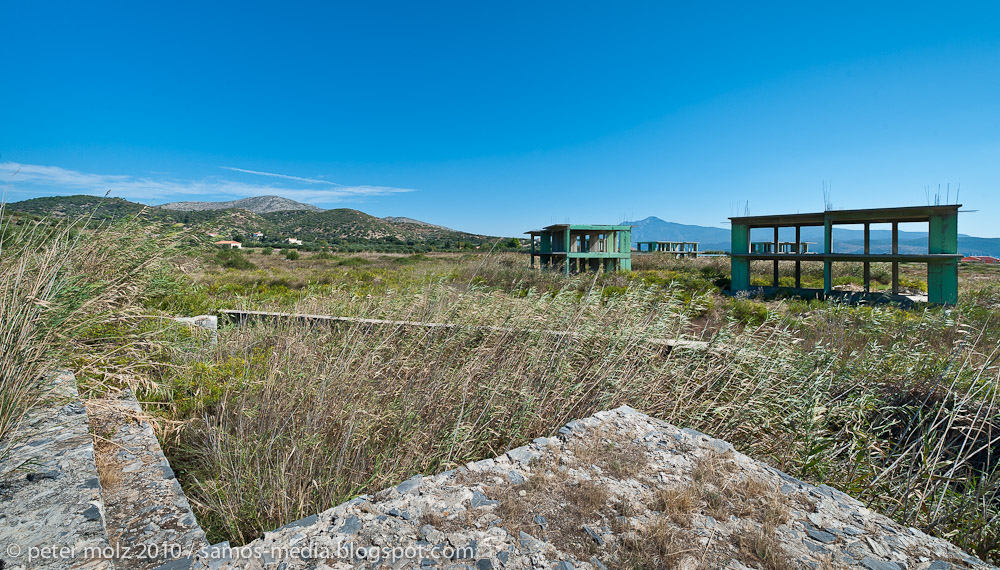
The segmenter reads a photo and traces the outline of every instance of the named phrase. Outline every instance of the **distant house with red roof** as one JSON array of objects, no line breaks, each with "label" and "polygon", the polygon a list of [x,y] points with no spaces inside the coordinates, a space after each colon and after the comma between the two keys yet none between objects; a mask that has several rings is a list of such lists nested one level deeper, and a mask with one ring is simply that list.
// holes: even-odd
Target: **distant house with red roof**
[{"label": "distant house with red roof", "polygon": [[982,263],[991,264],[996,263],[1000,263],[1000,258],[995,257],[991,256],[968,256],[961,259],[962,262]]},{"label": "distant house with red roof", "polygon": [[216,245],[222,247],[227,247],[231,249],[242,249],[242,245],[240,242],[227,240],[219,241],[213,243]]}]

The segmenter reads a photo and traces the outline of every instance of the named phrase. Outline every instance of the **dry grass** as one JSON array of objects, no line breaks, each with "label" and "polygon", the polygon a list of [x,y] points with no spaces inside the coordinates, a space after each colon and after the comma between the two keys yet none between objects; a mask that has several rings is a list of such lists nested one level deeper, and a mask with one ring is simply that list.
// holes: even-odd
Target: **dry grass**
[{"label": "dry grass", "polygon": [[607,430],[598,429],[585,439],[575,441],[571,447],[573,453],[579,463],[590,466],[598,466],[602,472],[618,479],[634,478],[641,473],[647,462],[646,454],[639,446],[630,441],[625,441],[619,437],[609,436]]},{"label": "dry grass", "polygon": [[708,570],[713,567],[710,561],[706,561],[705,550],[698,542],[696,536],[685,530],[679,528],[666,518],[656,518],[638,532],[625,531],[621,533],[619,555],[625,568],[643,569],[678,568],[683,562],[685,567],[694,570]]},{"label": "dry grass", "polygon": [[[885,429],[898,408],[873,406],[888,381],[914,384],[916,377],[936,374],[913,344],[930,335],[917,332],[948,327],[944,314],[928,313],[915,320],[892,309],[860,309],[832,306],[808,316],[811,345],[804,345],[793,329],[772,321],[753,328],[732,324],[720,329],[709,351],[675,351],[665,358],[648,350],[641,338],[676,335],[688,322],[681,298],[637,288],[611,298],[576,291],[515,297],[486,289],[457,292],[446,284],[432,284],[418,291],[358,299],[345,292],[309,300],[309,311],[330,314],[366,314],[404,320],[502,324],[505,330],[448,329],[422,330],[385,325],[311,329],[287,325],[258,325],[222,332],[218,349],[196,359],[185,353],[178,368],[164,369],[158,382],[174,390],[162,400],[168,419],[185,422],[163,438],[170,460],[183,468],[186,491],[205,507],[198,513],[215,538],[239,542],[284,523],[406,479],[416,472],[431,473],[500,453],[535,436],[552,434],[564,422],[627,403],[673,423],[703,430],[735,444],[743,452],[798,475],[842,478],[851,485],[878,483],[852,491],[873,501],[905,497],[919,480],[927,496],[945,497],[946,481],[937,477],[946,463],[916,462],[927,470],[913,474],[911,458],[921,457],[918,442],[933,441],[937,453],[952,447],[947,438],[918,439],[923,429],[909,432],[892,466],[891,485],[879,477],[884,450],[870,446],[871,460],[860,461],[846,453],[888,434],[838,428],[861,423],[868,430]],[[616,441],[602,449],[581,450],[611,476],[633,477],[641,466]],[[989,419],[988,408],[972,408],[972,402],[993,393],[989,383],[981,382],[961,401],[970,414],[963,424],[972,427]],[[893,336],[879,358],[859,359],[855,356],[887,329]],[[927,415],[928,407],[954,404],[929,401],[921,420],[944,426],[957,416],[949,411]],[[972,376],[981,357],[970,355],[965,370],[953,369],[955,388]],[[576,339],[519,332],[541,328],[574,331]],[[840,366],[850,366],[850,377],[839,377]],[[710,494],[705,498],[711,510],[719,501]]]},{"label": "dry grass", "polygon": [[743,562],[767,570],[794,570],[799,567],[788,557],[772,527],[762,526],[749,529],[737,538],[739,551]]},{"label": "dry grass", "polygon": [[[79,229],[85,224],[51,225],[49,221],[38,222],[22,220],[15,226],[14,218],[8,217],[0,225],[0,355],[0,456],[1,461],[18,441],[18,430],[26,415],[49,397],[47,377],[61,360],[64,364],[80,346],[80,338],[114,313],[121,315],[136,310],[136,302],[145,284],[145,278],[156,264],[157,240],[148,239],[149,230],[133,224],[88,230]],[[83,349],[93,360],[109,355],[108,351]],[[0,203],[0,219],[4,209]]]},{"label": "dry grass", "polygon": [[[488,455],[501,453],[531,433],[544,433],[586,411],[578,408],[579,398],[589,393],[598,396],[589,406],[613,407],[617,398],[603,393],[652,359],[660,359],[639,349],[637,340],[620,330],[571,341],[559,336],[521,333],[537,314],[553,313],[562,321],[568,303],[576,304],[575,295],[533,299],[538,306],[526,313],[512,305],[463,302],[461,308],[483,313],[484,321],[510,322],[506,330],[447,329],[433,330],[359,324],[330,329],[304,329],[293,325],[248,327],[223,336],[216,352],[171,381],[174,391],[162,398],[174,418],[188,420],[175,445],[170,433],[163,437],[172,461],[198,473],[197,481],[187,480],[187,492],[209,508],[199,514],[222,535],[237,542],[299,515],[335,504],[362,490],[375,490],[403,479],[416,471],[433,472]],[[579,323],[567,323],[577,330],[598,330],[628,307],[589,305]],[[440,305],[432,297],[409,300],[411,310],[428,320],[449,321],[448,316],[426,311],[452,312],[454,307]],[[602,451],[608,471],[625,474],[633,470],[626,449],[610,447]],[[612,375],[598,345],[636,355],[635,363]],[[665,305],[656,319],[669,328],[678,317]],[[570,390],[553,390],[554,386],[574,377],[578,379]]]},{"label": "dry grass", "polygon": [[[583,525],[591,525],[597,528],[611,520],[616,513],[609,503],[611,498],[606,487],[598,482],[572,480],[565,471],[559,469],[556,462],[540,464],[534,467],[535,473],[524,485],[511,485],[507,483],[486,487],[487,494],[499,501],[497,513],[502,520],[502,524],[509,534],[516,536],[523,532],[551,543],[581,559],[586,559],[597,552],[597,546],[583,529]],[[542,517],[546,522],[542,526],[536,517]]]},{"label": "dry grass", "polygon": [[108,490],[112,490],[118,487],[121,483],[124,477],[122,470],[122,465],[117,461],[115,457],[119,447],[109,440],[109,438],[104,436],[95,436],[94,449],[95,461],[99,479],[102,489]]},{"label": "dry grass", "polygon": [[700,506],[701,498],[693,486],[674,487],[660,490],[656,492],[650,508],[661,513],[675,524],[682,527],[689,528],[692,522],[693,516]]},{"label": "dry grass", "polygon": [[[687,479],[679,485],[656,489],[647,505],[652,513],[649,522],[634,533],[624,533],[625,540],[621,543],[621,555],[635,568],[675,567],[682,557],[695,555],[700,567],[712,567],[733,557],[750,566],[773,570],[784,570],[796,567],[782,547],[776,533],[777,528],[791,517],[789,500],[770,484],[743,473],[737,463],[725,455],[712,453],[698,458]],[[743,520],[733,545],[712,541],[703,546],[698,542],[698,536],[691,531],[696,518],[707,515],[718,521],[729,521],[732,516]]]}]

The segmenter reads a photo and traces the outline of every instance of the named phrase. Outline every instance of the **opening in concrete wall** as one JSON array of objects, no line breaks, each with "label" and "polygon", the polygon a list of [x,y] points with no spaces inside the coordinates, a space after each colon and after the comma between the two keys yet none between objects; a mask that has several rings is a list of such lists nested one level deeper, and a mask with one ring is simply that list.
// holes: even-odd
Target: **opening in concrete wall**
[{"label": "opening in concrete wall", "polygon": [[929,252],[928,245],[928,223],[924,222],[899,223],[899,252],[903,254],[926,254]]}]

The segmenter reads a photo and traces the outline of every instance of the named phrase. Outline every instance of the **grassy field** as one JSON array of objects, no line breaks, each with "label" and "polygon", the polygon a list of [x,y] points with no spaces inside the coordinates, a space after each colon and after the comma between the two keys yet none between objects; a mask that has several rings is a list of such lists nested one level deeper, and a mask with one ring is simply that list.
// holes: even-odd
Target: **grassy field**
[{"label": "grassy field", "polygon": [[[273,252],[186,257],[169,293],[150,299],[151,307],[171,313],[194,314],[224,308],[267,309],[402,320],[499,325],[508,330],[452,329],[431,331],[386,325],[313,329],[263,324],[223,330],[218,347],[168,342],[161,364],[144,371],[141,384],[163,419],[163,440],[201,519],[215,538],[246,542],[264,530],[402,480],[416,472],[431,473],[494,454],[554,430],[568,420],[625,403],[682,426],[690,426],[732,442],[743,451],[802,478],[839,487],[904,522],[950,538],[989,557],[996,539],[995,494],[996,348],[1000,332],[993,319],[1000,294],[989,268],[963,267],[962,303],[956,308],[846,305],[794,299],[762,301],[724,297],[719,290],[728,283],[728,260],[719,258],[687,261],[640,255],[631,274],[564,276],[531,272],[522,255],[304,255],[295,261]],[[643,341],[651,337],[707,340],[709,350],[678,350],[666,355]],[[843,265],[834,277],[846,287],[860,285],[860,268]],[[904,284],[921,289],[919,267],[903,267]],[[821,268],[805,267],[806,283],[821,279]],[[542,329],[571,331],[571,339],[532,332]],[[875,278],[889,271],[875,266]],[[768,276],[769,265],[754,274]]]},{"label": "grassy field", "polygon": [[[164,449],[211,539],[243,543],[272,528],[421,473],[432,473],[496,454],[553,431],[566,421],[623,404],[730,441],[743,452],[802,478],[838,487],[902,522],[948,538],[986,558],[998,559],[997,398],[1000,289],[993,267],[962,266],[960,304],[955,307],[855,306],[789,298],[765,301],[722,296],[729,274],[727,259],[672,260],[656,256],[636,256],[632,273],[570,276],[529,271],[526,257],[516,254],[303,254],[297,259],[255,252],[186,251],[169,259],[169,267],[149,272],[141,295],[146,316],[191,315],[236,308],[493,326],[437,329],[357,324],[310,328],[286,324],[223,325],[214,347],[200,333],[159,318],[106,320],[79,332],[76,342],[87,349],[67,355],[89,394],[131,386],[154,416]],[[682,338],[708,341],[708,348],[659,349],[648,338]],[[860,268],[843,266],[834,277],[845,289],[860,284]],[[903,267],[906,287],[921,289],[919,267]],[[821,279],[821,270],[805,268],[806,283]],[[771,267],[760,266],[754,275],[766,280]],[[872,269],[881,283],[887,268]],[[783,280],[791,275],[791,267],[781,266]]]}]

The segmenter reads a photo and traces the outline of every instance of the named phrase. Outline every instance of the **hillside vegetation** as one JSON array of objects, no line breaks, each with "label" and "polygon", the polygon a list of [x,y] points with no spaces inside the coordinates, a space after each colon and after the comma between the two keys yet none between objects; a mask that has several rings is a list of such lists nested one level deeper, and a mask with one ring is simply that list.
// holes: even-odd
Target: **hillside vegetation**
[{"label": "hillside vegetation", "polygon": [[93,218],[100,220],[122,219],[136,215],[149,207],[119,198],[112,198],[84,195],[60,196],[35,198],[13,203],[7,206],[8,211],[22,212],[41,217],[51,216],[55,218],[76,220]]},{"label": "hillside vegetation", "polygon": [[291,235],[296,235],[313,241],[324,240],[330,241],[339,240],[358,243],[371,242],[390,242],[415,243],[427,241],[466,241],[477,244],[486,242],[486,236],[470,234],[420,223],[392,221],[377,217],[352,209],[333,209],[315,212],[288,211],[264,214],[264,218],[274,224],[279,231]]},{"label": "hillside vegetation", "polygon": [[81,220],[92,227],[114,221],[135,218],[151,224],[177,224],[187,229],[196,242],[211,243],[209,233],[217,234],[217,238],[248,242],[257,231],[266,235],[261,245],[275,246],[290,237],[302,240],[307,248],[331,247],[335,249],[352,251],[373,250],[418,252],[467,249],[496,242],[497,238],[456,231],[411,220],[399,221],[380,218],[350,208],[325,210],[278,197],[258,197],[228,202],[194,202],[169,204],[159,207],[150,207],[118,198],[105,198],[89,196],[68,196],[31,199],[10,204],[11,210],[39,218],[48,216],[68,220]]}]

